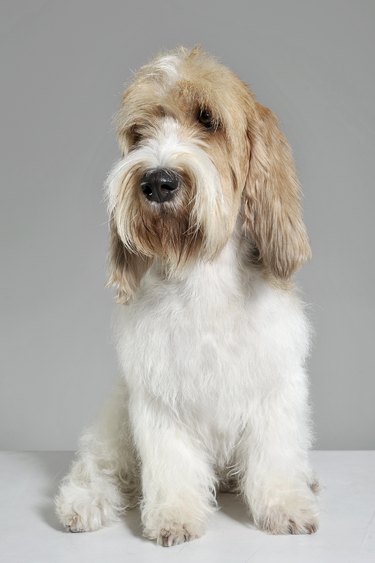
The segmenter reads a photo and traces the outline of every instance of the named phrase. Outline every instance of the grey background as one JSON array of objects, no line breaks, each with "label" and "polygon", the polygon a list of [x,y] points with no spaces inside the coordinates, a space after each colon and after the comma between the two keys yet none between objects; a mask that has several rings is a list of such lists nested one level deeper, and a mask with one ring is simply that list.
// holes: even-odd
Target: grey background
[{"label": "grey background", "polygon": [[1,334],[0,447],[24,449],[75,449],[80,431],[93,418],[112,385],[117,370],[110,329],[112,293],[104,289],[107,228],[102,182],[118,154],[111,123],[124,83],[138,67],[161,49],[199,43],[236,71],[253,87],[260,101],[276,111],[293,148],[304,192],[305,217],[311,238],[314,257],[298,276],[317,332],[310,364],[312,398],[318,448],[361,449],[375,448],[374,381],[374,150],[374,2],[337,0],[232,1],[224,4],[214,1],[77,1],[2,0],[0,17],[1,231]]}]

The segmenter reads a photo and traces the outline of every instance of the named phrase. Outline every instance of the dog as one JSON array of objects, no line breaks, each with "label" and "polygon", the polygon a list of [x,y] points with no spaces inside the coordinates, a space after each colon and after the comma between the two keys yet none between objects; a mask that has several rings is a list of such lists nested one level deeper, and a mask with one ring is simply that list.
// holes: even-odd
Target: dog
[{"label": "dog", "polygon": [[292,282],[292,275],[310,256],[310,247],[301,212],[300,190],[290,150],[273,112],[258,103],[246,83],[199,48],[181,48],[161,55],[140,69],[124,94],[116,120],[121,157],[108,176],[107,187],[110,238],[109,285],[116,287],[118,303],[115,324],[115,340],[123,375],[98,422],[82,436],[79,453],[59,489],[55,507],[60,521],[71,532],[93,531],[118,519],[125,509],[140,505],[144,535],[166,547],[202,536],[209,516],[217,507],[217,490],[235,491],[243,497],[254,525],[272,534],[311,534],[318,528],[317,482],[308,460],[312,436],[305,361],[309,350],[310,330],[303,305]]}]

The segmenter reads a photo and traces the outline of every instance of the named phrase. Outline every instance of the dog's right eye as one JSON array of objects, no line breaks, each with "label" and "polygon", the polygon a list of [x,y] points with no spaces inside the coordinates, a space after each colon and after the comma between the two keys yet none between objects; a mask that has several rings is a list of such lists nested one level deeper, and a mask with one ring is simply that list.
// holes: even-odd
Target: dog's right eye
[{"label": "dog's right eye", "polygon": [[216,128],[216,124],[214,119],[211,113],[208,109],[204,108],[203,108],[198,111],[197,119],[201,125],[202,125],[208,130],[215,130]]}]

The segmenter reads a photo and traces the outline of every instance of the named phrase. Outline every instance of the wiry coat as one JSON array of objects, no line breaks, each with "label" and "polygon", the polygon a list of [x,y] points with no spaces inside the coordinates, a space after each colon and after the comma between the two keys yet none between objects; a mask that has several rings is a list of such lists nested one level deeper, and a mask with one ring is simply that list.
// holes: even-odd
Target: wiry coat
[{"label": "wiry coat", "polygon": [[[143,67],[126,93],[117,120],[122,157],[108,178],[108,202],[111,234],[110,283],[116,285],[120,304],[116,316],[116,342],[123,378],[99,423],[83,437],[81,452],[61,486],[56,506],[61,520],[71,531],[95,529],[117,518],[123,509],[140,500],[145,535],[169,546],[202,534],[208,514],[215,508],[217,487],[236,490],[244,496],[256,525],[273,533],[312,533],[317,527],[316,486],[307,460],[311,440],[306,376],[304,368],[309,342],[309,330],[303,308],[289,277],[309,257],[310,251],[300,209],[299,190],[290,151],[272,112],[256,102],[251,92],[234,74],[200,51],[180,49]],[[147,200],[139,189],[141,176],[148,170],[168,167],[178,174],[179,188],[174,199],[161,205]]]}]

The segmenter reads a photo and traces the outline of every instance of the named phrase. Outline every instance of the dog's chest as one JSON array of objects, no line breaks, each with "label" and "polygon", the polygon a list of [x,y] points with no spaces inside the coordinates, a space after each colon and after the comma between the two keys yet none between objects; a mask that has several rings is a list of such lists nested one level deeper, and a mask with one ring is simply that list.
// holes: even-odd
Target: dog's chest
[{"label": "dog's chest", "polygon": [[272,331],[269,326],[273,319],[277,321],[277,309],[272,303],[272,291],[256,278],[252,287],[244,284],[230,250],[222,256],[221,262],[211,265],[203,265],[184,280],[162,280],[152,272],[145,281],[135,302],[120,309],[118,327],[118,351],[124,374],[130,386],[146,388],[151,394],[175,404],[189,403],[204,408],[213,408],[221,403],[234,402],[239,404],[248,397],[259,373],[259,360],[266,368],[267,359],[265,351],[269,346]]},{"label": "dog's chest", "polygon": [[272,286],[255,271],[248,269],[245,276],[239,266],[237,253],[230,242],[215,262],[197,265],[184,279],[164,280],[156,270],[151,270],[146,276],[134,302],[120,308],[117,326],[117,348],[124,375],[130,388],[146,391],[150,395],[191,414],[195,408],[197,414],[209,410],[222,416],[233,411],[233,404],[240,412],[248,409],[255,396],[267,395],[271,386],[277,384],[278,377],[289,369],[288,365],[304,360],[308,341],[305,320],[299,301],[291,291],[283,291]]}]

